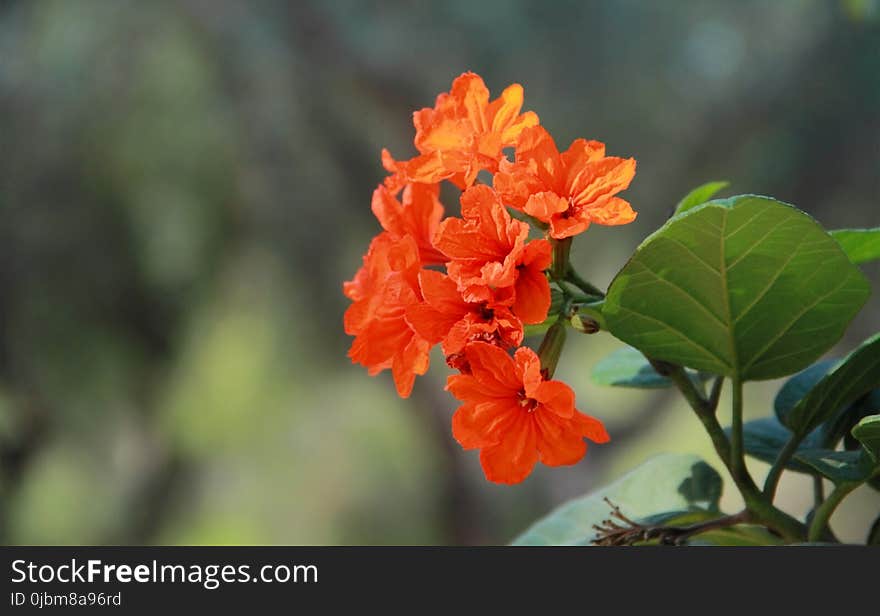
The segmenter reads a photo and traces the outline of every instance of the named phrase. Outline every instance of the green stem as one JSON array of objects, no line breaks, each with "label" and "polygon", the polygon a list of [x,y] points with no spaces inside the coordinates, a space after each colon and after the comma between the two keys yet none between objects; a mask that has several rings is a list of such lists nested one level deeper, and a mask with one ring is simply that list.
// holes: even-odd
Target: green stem
[{"label": "green stem", "polygon": [[814,475],[813,478],[814,506],[814,508],[818,508],[825,499],[824,490],[824,485],[822,476],[818,475]]},{"label": "green stem", "polygon": [[714,380],[710,393],[708,401],[708,405],[713,413],[716,410],[720,399],[720,395],[723,387],[724,377],[717,376]]},{"label": "green stem", "polygon": [[735,375],[732,379],[732,403],[731,410],[732,414],[731,425],[731,466],[733,471],[740,476],[748,476],[748,472],[745,464],[743,434],[743,386],[741,378]]},{"label": "green stem", "polygon": [[601,300],[602,297],[595,295],[589,295],[584,293],[579,290],[574,290],[568,286],[566,282],[557,280],[556,283],[565,296],[570,297],[575,303],[592,303]]},{"label": "green stem", "polygon": [[797,434],[793,434],[778,455],[767,475],[764,486],[764,493],[770,501],[774,500],[779,481],[786,466],[797,450],[802,440]]},{"label": "green stem", "polygon": [[575,285],[585,293],[589,295],[593,295],[601,298],[605,298],[605,293],[588,281],[582,278],[569,263],[566,270],[564,273],[565,280]]},{"label": "green stem", "polygon": [[551,266],[550,275],[552,279],[559,280],[564,280],[566,276],[566,272],[570,269],[569,262],[569,258],[572,239],[569,238],[558,240],[552,240],[553,250],[553,262]]},{"label": "green stem", "polygon": [[857,481],[843,482],[836,487],[825,501],[816,510],[809,528],[808,535],[808,541],[813,542],[820,540],[824,529],[827,525],[833,513],[846,496],[858,487],[863,482]]},{"label": "green stem", "polygon": [[687,372],[679,365],[648,359],[658,373],[670,379],[676,386],[690,405],[708,433],[719,456],[727,466],[730,456],[730,444],[715,415],[720,389],[720,384],[713,388],[714,396],[707,400],[699,392]]},{"label": "green stem", "polygon": [[707,431],[720,458],[727,468],[738,489],[742,495],[748,511],[752,512],[755,520],[775,530],[786,539],[790,541],[801,541],[805,535],[806,529],[799,521],[773,506],[772,502],[761,492],[748,472],[743,455],[742,442],[742,382],[734,378],[733,399],[733,417],[732,441],[728,440],[715,415],[721,385],[716,382],[708,399],[702,397],[691,379],[682,367],[664,362],[650,361],[659,373],[670,378],[684,396]]}]

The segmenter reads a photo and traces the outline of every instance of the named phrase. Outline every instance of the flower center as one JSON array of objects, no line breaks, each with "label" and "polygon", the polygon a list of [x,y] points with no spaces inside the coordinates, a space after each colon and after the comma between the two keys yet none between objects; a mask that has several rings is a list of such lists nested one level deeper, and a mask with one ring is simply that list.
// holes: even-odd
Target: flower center
[{"label": "flower center", "polygon": [[534,412],[538,405],[538,401],[534,399],[527,396],[524,390],[520,390],[519,394],[518,392],[519,405],[529,413]]},{"label": "flower center", "polygon": [[573,201],[573,197],[569,197],[568,204],[568,208],[560,215],[563,219],[567,219],[573,216],[575,216],[579,208]]}]

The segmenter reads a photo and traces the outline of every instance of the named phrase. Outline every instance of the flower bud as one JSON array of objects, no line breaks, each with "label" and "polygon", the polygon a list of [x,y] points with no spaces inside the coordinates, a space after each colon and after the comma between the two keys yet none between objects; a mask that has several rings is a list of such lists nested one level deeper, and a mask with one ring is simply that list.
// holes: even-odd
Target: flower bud
[{"label": "flower bud", "polygon": [[548,330],[539,348],[538,353],[541,363],[543,376],[547,379],[551,379],[554,373],[565,342],[566,332],[565,320],[560,319]]}]

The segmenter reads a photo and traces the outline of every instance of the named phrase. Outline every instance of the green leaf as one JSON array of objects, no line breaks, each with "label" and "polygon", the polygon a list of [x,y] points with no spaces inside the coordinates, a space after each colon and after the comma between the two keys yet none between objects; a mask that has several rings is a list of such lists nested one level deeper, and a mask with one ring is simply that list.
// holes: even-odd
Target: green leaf
[{"label": "green leaf", "polygon": [[688,545],[699,546],[753,546],[780,545],[784,543],[781,538],[771,533],[764,527],[753,525],[738,525],[732,527],[712,530],[699,534],[688,540]]},{"label": "green leaf", "polygon": [[591,374],[592,380],[600,385],[639,388],[662,388],[671,386],[672,382],[667,378],[659,374],[651,365],[639,350],[626,346],[615,351],[598,362],[594,367]]},{"label": "green leaf", "polygon": [[693,524],[705,522],[722,516],[721,512],[698,509],[692,510],[681,510],[664,512],[635,520],[644,526],[685,526]]},{"label": "green leaf", "polygon": [[780,421],[798,434],[806,434],[834,415],[842,408],[848,406],[865,394],[880,385],[880,334],[876,334],[864,342],[829,372],[789,411],[780,415]]},{"label": "green leaf", "polygon": [[880,259],[880,227],[868,229],[849,229],[833,230],[829,232],[839,243],[846,254],[853,263],[858,264]]},{"label": "green leaf", "polygon": [[880,415],[871,415],[862,419],[852,430],[853,435],[862,445],[864,449],[874,462],[876,464],[880,464]]},{"label": "green leaf", "polygon": [[774,410],[777,417],[781,418],[789,413],[826,374],[839,363],[839,359],[827,359],[816,363],[796,374],[786,381],[777,393],[774,402]]},{"label": "green leaf", "polygon": [[777,378],[802,370],[837,342],[850,321],[866,301],[870,290],[864,275],[849,260],[840,247],[811,217],[794,207],[766,197],[747,195],[707,203],[674,217],[642,243],[612,283],[602,310],[610,333],[649,356],[717,374],[748,380]]},{"label": "green leaf", "polygon": [[874,521],[869,533],[867,541],[867,545],[880,545],[880,516]]},{"label": "green leaf", "polygon": [[[649,389],[671,387],[673,382],[659,374],[641,352],[628,346],[616,350],[601,360],[595,365],[591,374],[592,380],[599,385]],[[692,377],[705,380],[713,376],[707,373],[691,373]]]},{"label": "green leaf", "polygon": [[854,402],[840,411],[833,417],[822,423],[820,427],[822,434],[822,442],[824,447],[834,449],[841,439],[845,439],[845,449],[857,449],[861,446],[851,433],[852,429],[862,418],[880,411],[880,389],[874,389],[859,398]]},{"label": "green leaf", "polygon": [[685,212],[710,200],[716,193],[729,186],[729,181],[717,181],[713,182],[709,182],[698,187],[689,192],[678,204],[675,210],[675,215]]},{"label": "green leaf", "polygon": [[799,449],[794,458],[798,461],[809,466],[815,471],[837,484],[852,481],[865,481],[870,475],[872,470],[871,465],[861,451],[836,451],[824,449]]},{"label": "green leaf", "polygon": [[665,511],[687,510],[694,508],[717,510],[721,479],[714,470],[697,456],[686,454],[663,454],[651,459],[608,486],[562,505],[534,524],[513,541],[513,545],[570,545],[591,542],[595,535],[594,525],[608,518],[610,509],[603,499],[608,498],[632,519],[637,520]]},{"label": "green leaf", "polygon": [[[743,427],[743,437],[745,453],[755,458],[770,464],[774,463],[780,450],[784,447],[792,436],[792,432],[785,427],[774,417],[768,417],[746,422]],[[815,471],[808,465],[792,457],[786,465],[787,469],[798,472],[811,474]],[[808,437],[801,447],[814,447],[818,446],[814,439]]]}]

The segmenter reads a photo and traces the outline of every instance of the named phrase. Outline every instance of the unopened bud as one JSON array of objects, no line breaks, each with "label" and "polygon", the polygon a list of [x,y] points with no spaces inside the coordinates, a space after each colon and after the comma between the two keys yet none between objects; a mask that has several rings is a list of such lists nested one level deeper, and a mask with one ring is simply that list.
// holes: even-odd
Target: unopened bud
[{"label": "unopened bud", "polygon": [[598,322],[588,317],[584,317],[576,313],[571,316],[570,321],[571,326],[577,331],[586,334],[593,334],[601,330]]},{"label": "unopened bud", "polygon": [[546,379],[551,379],[554,373],[565,342],[566,332],[565,322],[560,319],[548,330],[539,348],[538,353],[541,362],[542,372]]}]

